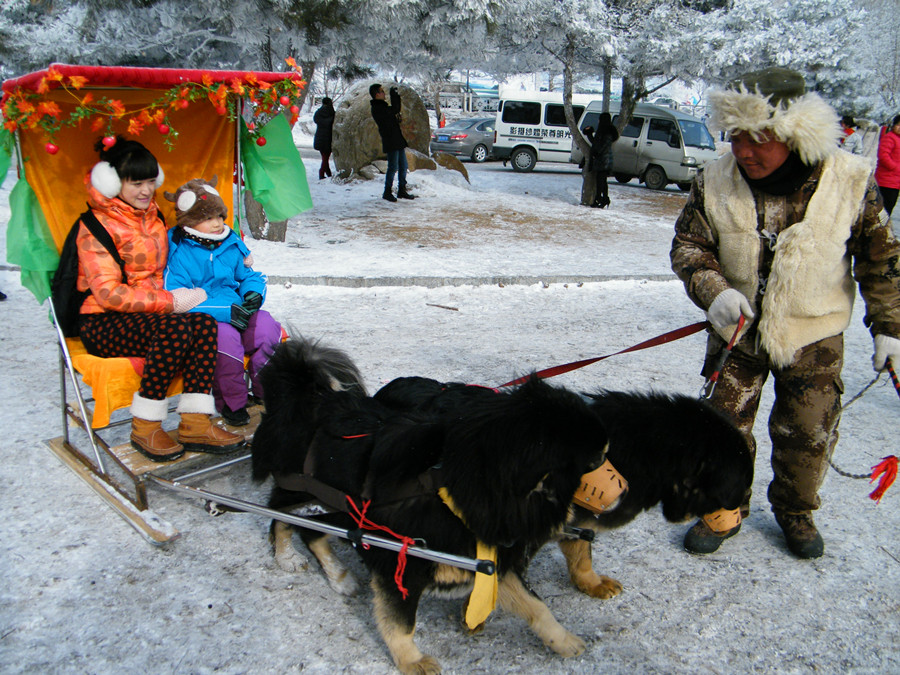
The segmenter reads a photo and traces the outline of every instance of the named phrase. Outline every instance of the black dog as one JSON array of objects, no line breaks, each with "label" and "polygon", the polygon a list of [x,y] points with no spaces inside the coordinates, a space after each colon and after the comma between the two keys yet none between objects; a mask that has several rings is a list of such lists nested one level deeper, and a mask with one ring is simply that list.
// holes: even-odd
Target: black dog
[{"label": "black dog", "polygon": [[[600,415],[609,436],[608,460],[628,482],[628,491],[607,511],[597,514],[573,504],[573,525],[598,531],[620,527],[632,521],[638,514],[659,504],[666,519],[675,523],[723,509],[736,509],[741,505],[752,480],[752,464],[746,441],[730,421],[703,401],[681,395],[602,391],[587,396],[591,409]],[[375,394],[375,400],[399,410],[439,410],[444,414],[466,406],[480,405],[494,395],[494,390],[455,383],[445,384],[419,376],[393,380]],[[559,545],[566,558],[571,578],[576,587],[590,596],[605,598],[616,596],[623,588],[617,580],[595,574],[592,568],[590,543],[583,540],[561,539]]]},{"label": "black dog", "polygon": [[[367,518],[402,535],[426,542],[431,550],[475,558],[478,543],[497,548],[498,605],[526,619],[534,632],[553,650],[566,657],[582,653],[583,641],[564,629],[521,579],[532,556],[546,542],[558,536],[569,517],[571,501],[583,475],[597,467],[604,459],[606,432],[600,419],[580,396],[533,379],[508,393],[483,392],[477,406],[453,406],[452,415],[439,411],[399,411],[365,395],[357,370],[343,353],[300,340],[280,344],[262,373],[267,408],[253,441],[253,476],[259,480],[273,473],[282,484],[272,492],[270,505],[277,509],[318,497],[290,489],[290,474],[304,472],[360,502],[368,501]],[[474,573],[410,556],[401,579],[395,580],[397,553],[381,549],[356,547],[372,576],[376,624],[395,662],[402,672],[439,672],[437,660],[420,652],[413,640],[417,605],[424,590],[471,590]],[[346,594],[356,587],[330,549],[327,536],[301,528],[301,536],[321,565],[333,587]],[[276,520],[273,529],[277,556],[290,560],[290,527]],[[318,517],[351,529],[355,522],[345,513],[334,511]],[[424,482],[441,486],[453,500],[448,503]]]}]

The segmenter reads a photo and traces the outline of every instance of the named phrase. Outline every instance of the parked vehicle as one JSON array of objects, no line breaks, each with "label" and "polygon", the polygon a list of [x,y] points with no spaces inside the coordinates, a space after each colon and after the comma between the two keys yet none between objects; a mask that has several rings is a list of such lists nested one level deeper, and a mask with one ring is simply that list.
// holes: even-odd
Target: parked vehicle
[{"label": "parked vehicle", "polygon": [[[618,182],[626,183],[636,177],[650,189],[663,189],[670,183],[676,183],[681,190],[688,190],[700,167],[707,162],[718,158],[714,140],[703,121],[680,111],[648,104],[637,104],[631,118],[613,147],[613,165],[612,174]],[[598,118],[603,106],[601,101],[589,103],[577,125],[580,130],[590,126],[596,129]],[[570,162],[581,163],[582,154],[577,145],[572,143]],[[609,111],[613,116],[614,125],[618,122],[619,102],[611,102]]]},{"label": "parked vehicle", "polygon": [[[522,92],[519,97],[502,100],[496,116],[496,129],[493,150],[495,158],[511,161],[513,170],[520,172],[531,172],[538,161],[565,162],[569,160],[572,144],[571,134],[565,119],[562,94],[557,92]],[[596,96],[574,94],[573,99],[573,110],[576,121],[580,118],[587,105],[596,100]]]},{"label": "parked vehicle", "polygon": [[484,162],[491,156],[494,140],[494,118],[466,118],[453,121],[442,128],[438,128],[432,133],[430,147],[432,152],[444,152],[460,157],[466,157],[475,162]]}]

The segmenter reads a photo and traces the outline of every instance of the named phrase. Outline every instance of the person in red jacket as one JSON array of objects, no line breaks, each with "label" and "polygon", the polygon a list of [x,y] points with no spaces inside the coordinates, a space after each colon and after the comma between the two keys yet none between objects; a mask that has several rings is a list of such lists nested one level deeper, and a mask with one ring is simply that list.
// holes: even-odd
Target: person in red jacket
[{"label": "person in red jacket", "polygon": [[883,135],[879,144],[877,166],[874,176],[883,200],[886,212],[890,215],[897,201],[900,185],[900,114],[893,118],[890,129]]},{"label": "person in red jacket", "polygon": [[[212,387],[217,357],[217,322],[212,316],[188,311],[206,299],[206,292],[200,288],[165,290],[163,280],[168,251],[167,233],[153,194],[163,183],[163,173],[155,157],[141,143],[118,136],[115,143],[107,149],[99,140],[95,147],[101,159],[85,178],[90,209],[110,235],[125,265],[122,270],[112,255],[82,223],[77,238],[79,259],[78,290],[91,290],[80,309],[80,337],[89,354],[101,357],[138,357],[146,360],[139,390],[133,397],[131,446],[155,462],[179,458],[187,450],[221,454],[241,448],[244,438],[212,424],[211,417],[215,412]],[[168,416],[167,390],[179,372],[183,379],[183,389],[177,409],[181,417],[175,441],[160,425]]]}]

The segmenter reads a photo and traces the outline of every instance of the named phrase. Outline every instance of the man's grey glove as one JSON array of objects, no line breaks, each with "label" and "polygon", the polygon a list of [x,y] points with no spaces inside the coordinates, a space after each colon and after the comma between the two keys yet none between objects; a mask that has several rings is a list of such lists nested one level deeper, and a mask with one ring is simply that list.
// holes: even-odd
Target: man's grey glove
[{"label": "man's grey glove", "polygon": [[735,289],[730,288],[723,291],[715,298],[707,311],[708,318],[715,329],[721,333],[726,331],[730,327],[736,325],[742,313],[749,320],[753,319],[755,315],[746,297]]},{"label": "man's grey glove", "polygon": [[900,364],[900,341],[896,338],[884,335],[876,335],[874,338],[874,354],[872,359],[874,370],[877,372],[884,370],[887,364],[887,359],[890,358],[893,364]]}]

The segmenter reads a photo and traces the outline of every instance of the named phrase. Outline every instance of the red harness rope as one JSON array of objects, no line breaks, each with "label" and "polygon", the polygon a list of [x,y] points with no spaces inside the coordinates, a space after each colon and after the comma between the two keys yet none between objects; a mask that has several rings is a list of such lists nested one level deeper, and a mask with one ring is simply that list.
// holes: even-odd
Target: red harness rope
[{"label": "red harness rope", "polygon": [[[611,354],[582,360],[548,368],[533,374],[539,378],[544,379],[575,370],[605,359],[618,355],[641,350],[660,345],[691,335],[707,328],[711,324],[705,321],[686,326],[663,334],[622,350]],[[529,379],[532,375],[526,375],[501,385],[500,387],[514,386],[523,383]]]},{"label": "red harness rope", "polygon": [[[404,600],[408,597],[408,590],[403,585],[403,580],[407,559],[407,548],[415,542],[412,538],[397,534],[387,527],[373,522],[365,515],[372,501],[367,500],[362,503],[361,510],[350,496],[346,496],[350,506],[349,513],[359,528],[368,530],[385,532],[404,544],[398,553],[398,560],[394,578],[396,584]],[[368,544],[363,544],[363,548],[368,548]]]}]

